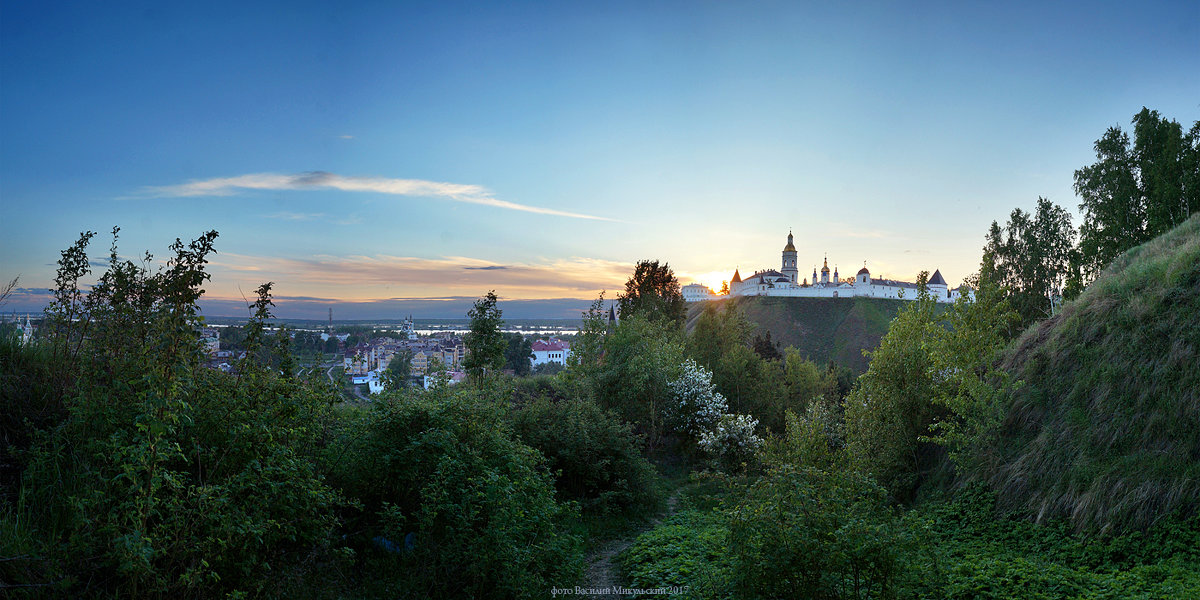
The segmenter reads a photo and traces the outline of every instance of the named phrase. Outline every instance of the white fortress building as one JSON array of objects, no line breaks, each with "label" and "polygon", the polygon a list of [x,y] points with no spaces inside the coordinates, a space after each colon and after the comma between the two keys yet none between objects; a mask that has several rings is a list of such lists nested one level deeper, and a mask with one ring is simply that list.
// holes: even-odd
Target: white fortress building
[{"label": "white fortress building", "polygon": [[[789,232],[786,245],[782,252],[782,268],[778,271],[772,269],[759,271],[743,279],[737,269],[729,283],[730,296],[767,296],[843,298],[860,297],[913,300],[917,298],[918,287],[916,283],[885,279],[873,278],[865,264],[853,278],[841,278],[835,266],[831,274],[826,257],[819,273],[814,266],[811,283],[807,277],[800,279],[797,264],[797,252],[793,242],[793,234]],[[939,270],[935,270],[927,283],[927,290],[937,302],[951,303],[964,293],[971,294],[970,290],[964,286],[951,290]],[[705,287],[696,283],[684,287],[684,300],[697,301],[717,298]],[[685,291],[693,286],[705,289]]]}]

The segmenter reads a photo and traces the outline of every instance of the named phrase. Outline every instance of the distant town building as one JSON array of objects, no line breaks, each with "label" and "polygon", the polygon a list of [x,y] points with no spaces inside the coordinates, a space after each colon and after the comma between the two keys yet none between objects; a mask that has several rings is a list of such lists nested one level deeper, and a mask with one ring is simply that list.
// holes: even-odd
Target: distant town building
[{"label": "distant town building", "polygon": [[409,340],[414,340],[419,339],[414,327],[414,321],[412,315],[410,315],[403,320],[401,327],[402,334]]},{"label": "distant town building", "polygon": [[534,367],[551,362],[561,364],[565,366],[567,359],[570,355],[570,343],[555,339],[547,340],[535,340],[532,345],[533,356],[530,365]]},{"label": "distant town building", "polygon": [[[454,385],[459,383],[466,378],[466,373],[459,371],[445,371],[440,377],[444,377],[447,385]],[[425,375],[423,379],[423,386],[425,389],[429,389],[436,383],[437,375]]]},{"label": "distant town building", "polygon": [[220,330],[217,328],[202,328],[200,332],[201,341],[204,347],[205,353],[211,358],[216,357],[220,351]]},{"label": "distant town building", "polygon": [[28,313],[26,314],[23,323],[17,320],[17,328],[20,338],[21,344],[25,345],[30,343],[33,338],[35,331],[35,327],[31,324]]},{"label": "distant town building", "polygon": [[718,296],[709,288],[703,284],[693,283],[681,287],[682,296],[685,302],[696,302],[716,299]]}]

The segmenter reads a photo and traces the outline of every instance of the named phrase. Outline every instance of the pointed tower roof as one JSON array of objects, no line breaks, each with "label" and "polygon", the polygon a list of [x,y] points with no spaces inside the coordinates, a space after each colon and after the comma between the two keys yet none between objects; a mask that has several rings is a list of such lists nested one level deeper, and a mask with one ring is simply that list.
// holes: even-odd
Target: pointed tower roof
[{"label": "pointed tower roof", "polygon": [[822,273],[828,273],[831,271],[830,270],[827,263],[827,256],[824,260],[823,266],[821,270]]},{"label": "pointed tower roof", "polygon": [[785,252],[795,252],[796,249],[793,243],[793,233],[789,230],[788,238],[787,244],[783,250]]},{"label": "pointed tower roof", "polygon": [[940,273],[940,270],[935,270],[935,272],[928,282],[928,285],[947,285],[945,280]]},{"label": "pointed tower roof", "polygon": [[738,283],[742,282],[742,280],[739,273],[737,268],[735,268],[735,272],[730,282],[733,283]]}]

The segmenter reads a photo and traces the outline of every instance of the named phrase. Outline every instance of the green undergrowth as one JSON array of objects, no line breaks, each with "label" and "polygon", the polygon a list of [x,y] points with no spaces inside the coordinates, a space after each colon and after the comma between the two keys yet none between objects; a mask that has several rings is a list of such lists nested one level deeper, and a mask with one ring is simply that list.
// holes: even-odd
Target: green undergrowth
[{"label": "green undergrowth", "polygon": [[902,524],[920,542],[908,555],[913,571],[923,574],[909,583],[905,596],[921,598],[1023,598],[1033,599],[1166,598],[1200,597],[1200,518],[1166,517],[1145,532],[1091,536],[1076,534],[1068,521],[1060,519],[1039,524],[1015,515],[996,517],[996,496],[978,484],[959,491],[947,500],[929,502],[902,516]]},{"label": "green undergrowth", "polygon": [[[1145,532],[1091,536],[1077,534],[1065,519],[1038,523],[1013,515],[997,516],[996,496],[982,485],[973,485],[937,499],[932,499],[894,518],[893,541],[897,568],[883,589],[869,593],[833,592],[811,596],[829,598],[1057,599],[1200,598],[1200,518],[1166,517]],[[745,584],[738,586],[730,540],[731,508],[744,496],[745,485],[728,481],[696,479],[689,483],[681,497],[683,509],[637,539],[620,558],[629,587],[651,589],[675,586],[685,591],[684,598],[730,598],[757,597]],[[774,573],[787,578],[786,565],[775,562]]]},{"label": "green undergrowth", "polygon": [[706,598],[727,596],[725,583],[731,565],[726,546],[727,528],[721,510],[743,484],[740,480],[719,476],[693,475],[679,482],[677,511],[654,528],[640,535],[618,558],[620,567],[631,587],[648,589],[677,587],[683,591],[682,598]]}]

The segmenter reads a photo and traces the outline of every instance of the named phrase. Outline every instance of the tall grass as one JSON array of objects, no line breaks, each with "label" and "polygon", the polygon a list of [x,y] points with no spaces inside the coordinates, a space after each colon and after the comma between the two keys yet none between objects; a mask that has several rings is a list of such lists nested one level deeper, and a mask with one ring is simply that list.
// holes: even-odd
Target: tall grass
[{"label": "tall grass", "polygon": [[1049,320],[1032,326],[1017,340],[1006,357],[1005,368],[1024,382],[1007,400],[1005,421],[990,455],[995,457],[983,475],[999,493],[1006,508],[1026,511],[1039,519],[1066,518],[1079,530],[1095,531],[1145,529],[1166,513],[1194,511],[1200,504],[1200,218],[1199,214],[1172,231],[1118,257],[1082,295]]}]

